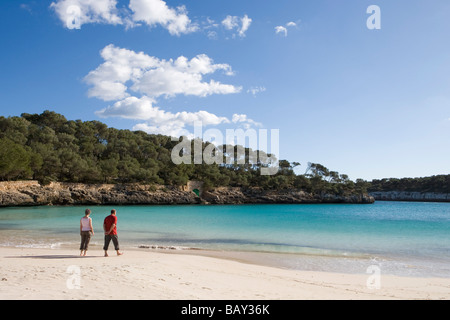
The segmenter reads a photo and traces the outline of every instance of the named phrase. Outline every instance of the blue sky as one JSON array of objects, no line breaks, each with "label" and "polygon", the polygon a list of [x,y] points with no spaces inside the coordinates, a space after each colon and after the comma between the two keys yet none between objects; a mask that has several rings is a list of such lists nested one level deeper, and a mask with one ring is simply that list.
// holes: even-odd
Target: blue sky
[{"label": "blue sky", "polygon": [[[280,129],[280,158],[302,163],[298,172],[304,172],[308,161],[320,163],[333,170],[348,174],[352,178],[415,177],[450,173],[450,19],[450,4],[447,0],[349,1],[321,0],[238,0],[116,0],[5,0],[0,2],[0,71],[1,115],[10,116],[51,110],[65,115],[68,119],[97,120],[119,129],[140,129],[155,133],[176,134],[192,130],[192,121],[201,119],[207,127],[224,131],[228,128]],[[375,3],[381,9],[381,30],[368,30],[366,23],[368,17],[367,8]]]}]

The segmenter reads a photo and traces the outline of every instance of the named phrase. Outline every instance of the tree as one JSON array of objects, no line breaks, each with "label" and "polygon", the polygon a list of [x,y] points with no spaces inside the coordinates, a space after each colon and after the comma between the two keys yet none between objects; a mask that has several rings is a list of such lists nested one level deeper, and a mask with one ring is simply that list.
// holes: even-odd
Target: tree
[{"label": "tree", "polygon": [[22,146],[6,138],[2,138],[4,139],[0,139],[0,179],[5,180],[28,179],[32,177],[32,171],[30,165],[31,153]]},{"label": "tree", "polygon": [[338,183],[341,181],[339,175],[339,173],[335,171],[330,171],[329,174],[329,182]]},{"label": "tree", "polygon": [[367,192],[368,187],[369,189],[370,183],[363,179],[357,179],[355,183],[355,187],[356,191],[362,194],[368,193]]},{"label": "tree", "polygon": [[117,178],[119,172],[118,167],[119,161],[119,157],[116,155],[106,159],[100,160],[99,165],[101,173],[103,180],[103,182],[108,183],[106,182],[111,182]]}]

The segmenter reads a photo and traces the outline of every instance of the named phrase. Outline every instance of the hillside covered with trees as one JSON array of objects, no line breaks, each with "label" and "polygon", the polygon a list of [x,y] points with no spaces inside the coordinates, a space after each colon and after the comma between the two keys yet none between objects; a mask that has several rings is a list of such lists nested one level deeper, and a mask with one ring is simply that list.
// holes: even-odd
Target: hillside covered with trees
[{"label": "hillside covered with trees", "polygon": [[[236,147],[226,150],[234,150],[234,154],[223,153],[223,158],[231,158],[235,161],[224,160],[223,164],[185,164],[175,165],[171,159],[172,149],[180,142],[174,141],[169,136],[147,134],[141,131],[122,130],[111,128],[98,121],[67,120],[63,115],[50,111],[46,111],[41,114],[23,114],[19,117],[0,117],[0,181],[37,180],[44,185],[53,181],[62,182],[93,183],[135,183],[179,186],[184,185],[190,180],[203,181],[205,190],[217,187],[257,187],[267,190],[281,190],[294,189],[317,194],[324,193],[340,195],[355,193],[361,194],[370,191],[386,191],[393,190],[449,192],[450,175],[415,179],[386,179],[369,182],[359,179],[354,182],[346,175],[330,170],[321,164],[307,163],[304,174],[296,174],[293,169],[301,163],[280,160],[278,174],[271,176],[260,175],[260,169],[269,164],[251,160],[253,150],[245,148],[246,164],[238,164],[235,158],[237,151]],[[202,143],[204,149],[209,143]]]},{"label": "hillside covered with trees", "polygon": [[[204,181],[204,189],[222,186],[243,187],[259,187],[266,190],[296,189],[314,193],[326,192],[334,194],[361,193],[366,191],[367,183],[361,180],[353,182],[344,174],[329,170],[320,164],[308,163],[305,174],[300,175],[294,174],[294,169],[300,163],[283,160],[279,161],[280,171],[274,176],[265,176],[260,174],[261,167],[269,165],[250,160],[251,149],[245,149],[247,161],[243,164],[239,164],[235,161],[219,164],[185,164],[175,165],[171,160],[171,151],[178,143],[167,136],[150,134],[140,131],[121,130],[109,127],[98,121],[67,120],[63,115],[48,110],[40,114],[23,114],[19,117],[0,117],[0,181],[37,180],[44,184],[54,181],[63,182],[94,183],[138,183],[183,186],[190,180]],[[235,156],[224,154],[224,158]],[[203,142],[203,148],[209,144]]]},{"label": "hillside covered with trees", "polygon": [[368,191],[373,192],[385,191],[383,192],[392,191],[419,192],[427,192],[446,193],[450,193],[450,175],[436,175],[434,176],[418,178],[404,178],[400,179],[396,178],[372,180],[368,187]]}]

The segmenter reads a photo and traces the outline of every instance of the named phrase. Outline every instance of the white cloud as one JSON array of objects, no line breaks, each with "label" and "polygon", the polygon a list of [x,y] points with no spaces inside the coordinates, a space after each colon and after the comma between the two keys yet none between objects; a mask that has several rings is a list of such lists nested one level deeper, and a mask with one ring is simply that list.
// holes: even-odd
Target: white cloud
[{"label": "white cloud", "polygon": [[174,60],[161,60],[141,52],[137,53],[130,50],[109,45],[102,50],[101,55],[105,62],[96,69],[90,72],[85,78],[85,82],[93,86],[88,93],[90,97],[95,97],[107,101],[119,100],[130,96],[129,90],[155,98],[162,96],[171,97],[181,94],[205,97],[214,94],[228,94],[241,92],[242,88],[212,80],[208,82],[203,80],[203,76],[222,70],[227,75],[234,74],[229,64],[214,64],[213,60],[206,55],[202,54],[195,57],[190,60],[182,56]]},{"label": "white cloud", "polygon": [[209,39],[216,40],[218,39],[218,35],[216,31],[208,31],[207,34],[207,36]]},{"label": "white cloud", "polygon": [[297,23],[292,21],[287,23],[286,22],[285,26],[276,26],[275,29],[275,33],[277,34],[281,34],[287,37],[288,33],[288,28],[293,28],[297,27]]},{"label": "white cloud", "polygon": [[244,15],[241,19],[237,16],[232,16],[228,15],[222,22],[222,25],[228,30],[236,30],[238,35],[241,37],[245,37],[246,33],[250,26],[253,20],[246,15]]},{"label": "white cloud", "polygon": [[[213,29],[217,29],[221,25],[208,17],[202,22],[192,22],[184,5],[176,7],[171,7],[163,0],[128,0],[128,6],[118,9],[118,0],[54,0],[49,7],[55,12],[66,28],[71,29],[79,29],[86,24],[102,24],[123,25],[126,29],[146,25],[150,27],[160,26],[168,30],[171,35],[181,36],[179,35],[200,31],[204,31],[209,39],[218,39],[218,33]],[[220,24],[227,30],[233,31],[233,39],[237,36],[244,38],[253,20],[246,15],[241,17],[228,15]],[[25,8],[26,4],[21,7]]]},{"label": "white cloud", "polygon": [[208,75],[220,70],[227,75],[234,75],[231,67],[227,64],[216,64],[206,55],[202,54],[190,59],[182,56],[174,60],[162,60],[143,53],[108,45],[100,53],[105,62],[85,77],[85,82],[92,86],[88,92],[89,96],[113,102],[113,104],[95,113],[101,117],[118,117],[136,120],[145,121],[134,126],[132,130],[142,130],[149,133],[162,134],[174,136],[188,135],[187,127],[199,121],[205,126],[235,123],[247,128],[258,124],[245,115],[233,116],[233,120],[204,111],[192,112],[180,112],[174,113],[166,111],[155,105],[160,97],[165,98],[180,95],[192,95],[202,97],[214,94],[227,94],[240,92],[242,88],[231,85],[223,84],[215,80],[203,81],[203,76]]},{"label": "white cloud", "polygon": [[178,137],[182,135],[191,135],[185,126],[193,126],[195,122],[201,122],[203,126],[216,125],[231,122],[225,117],[220,117],[206,111],[190,112],[185,111],[174,113],[162,110],[158,107],[154,106],[155,100],[145,96],[141,98],[133,97],[129,97],[117,102],[111,106],[96,112],[99,117],[119,117],[128,119],[141,120],[147,121],[144,123],[140,123],[134,126],[132,130],[140,130],[154,134],[163,134]]},{"label": "white cloud", "polygon": [[116,7],[117,3],[117,0],[59,0],[55,2],[52,2],[50,6],[56,13],[65,26],[70,29],[80,29],[82,25],[89,23],[100,23],[117,25],[118,24],[122,24],[122,18],[118,16],[118,11]]},{"label": "white cloud", "polygon": [[244,127],[244,128],[248,129],[252,126],[262,126],[262,124],[255,121],[251,119],[249,119],[247,115],[243,114],[233,114],[232,121],[232,122],[236,124],[238,123],[243,125]]},{"label": "white cloud", "polygon": [[239,26],[238,21],[238,17],[236,16],[232,16],[228,15],[222,22],[222,24],[226,29],[231,30],[234,28],[236,28]]},{"label": "white cloud", "polygon": [[275,29],[276,34],[282,33],[283,34],[285,35],[283,36],[287,36],[287,28],[283,26],[276,26]]},{"label": "white cloud", "polygon": [[285,25],[288,27],[295,27],[298,25],[296,23],[291,21],[292,22],[289,22]]},{"label": "white cloud", "polygon": [[52,2],[50,6],[56,13],[65,26],[70,29],[80,29],[83,24],[94,23],[111,24],[115,25],[119,24],[124,25],[128,28],[138,26],[144,23],[152,27],[156,25],[160,25],[168,30],[171,35],[178,35],[198,31],[198,27],[192,23],[187,14],[186,8],[182,6],[175,8],[171,8],[162,0],[130,0],[128,8],[121,9],[117,9],[117,0],[56,0],[56,2]]},{"label": "white cloud", "polygon": [[152,106],[156,101],[153,99],[147,97],[143,97],[140,99],[136,97],[128,97],[113,104],[113,105],[96,112],[95,113],[99,116],[104,118],[109,117],[119,117],[127,119],[140,120],[147,120],[153,117],[157,117],[162,116],[157,107]]},{"label": "white cloud", "polygon": [[211,74],[219,70],[224,70],[226,75],[232,75],[232,71],[230,66],[226,64],[214,64],[212,60],[208,56],[201,54],[189,60],[185,57],[181,56],[175,60],[161,61],[158,67],[145,72],[140,80],[135,82],[132,88],[135,91],[141,92],[148,95],[157,97],[163,95],[169,97],[180,94],[204,97],[214,94],[227,94],[240,92],[242,88],[231,85],[223,84],[214,80],[207,82],[203,81],[203,75]]},{"label": "white cloud", "polygon": [[246,93],[251,93],[253,96],[257,96],[255,95],[261,92],[265,92],[266,90],[266,88],[261,86],[256,86],[258,87],[252,87],[246,91],[248,92]]},{"label": "white cloud", "polygon": [[90,72],[85,78],[85,82],[93,86],[87,94],[91,97],[95,97],[107,101],[122,99],[129,96],[128,88],[125,84],[129,81],[137,81],[143,74],[147,70],[158,66],[159,60],[149,56],[141,52],[139,53],[126,49],[118,48],[113,45],[108,45],[101,51],[101,55],[105,62],[96,69]]},{"label": "white cloud", "polygon": [[186,8],[183,6],[178,7],[175,9],[169,8],[165,2],[161,0],[130,0],[129,8],[132,12],[132,20],[135,22],[145,22],[148,26],[160,25],[164,27],[173,35],[180,35],[180,34],[193,32],[198,30],[198,26],[193,25],[187,14]]},{"label": "white cloud", "polygon": [[252,22],[252,18],[251,20],[246,14],[241,20],[242,25],[239,31],[239,35],[242,37],[244,37],[246,32],[249,28]]}]

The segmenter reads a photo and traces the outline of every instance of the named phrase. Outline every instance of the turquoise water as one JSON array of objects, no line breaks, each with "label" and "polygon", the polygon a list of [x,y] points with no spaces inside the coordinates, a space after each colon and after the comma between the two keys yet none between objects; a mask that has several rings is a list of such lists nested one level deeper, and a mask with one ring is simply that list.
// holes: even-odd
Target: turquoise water
[{"label": "turquoise water", "polygon": [[[335,269],[348,269],[347,260],[382,263],[394,273],[405,266],[409,266],[408,274],[418,274],[450,276],[450,203],[378,202],[372,205],[249,205],[205,206],[127,206],[117,207],[119,236],[122,247],[157,246],[185,249],[192,248],[247,252],[262,252],[279,254],[278,263],[285,267],[298,268],[315,268],[311,265],[326,258],[334,258]],[[43,247],[77,246],[79,241],[79,220],[83,215],[85,207],[34,207],[30,208],[0,208],[0,246]],[[100,250],[103,241],[102,230],[103,219],[109,214],[110,207],[91,207],[94,227],[96,233],[92,241],[93,246]]]}]

